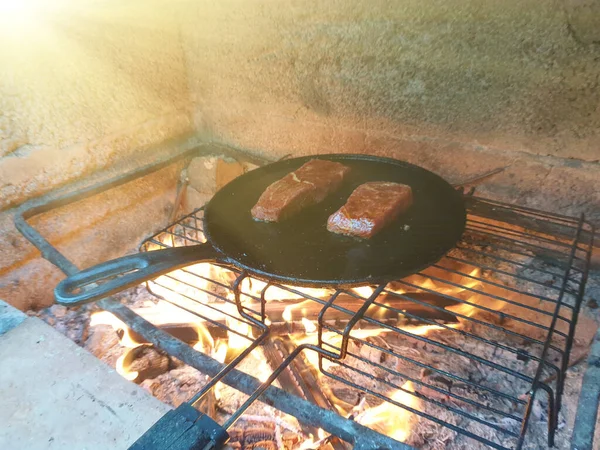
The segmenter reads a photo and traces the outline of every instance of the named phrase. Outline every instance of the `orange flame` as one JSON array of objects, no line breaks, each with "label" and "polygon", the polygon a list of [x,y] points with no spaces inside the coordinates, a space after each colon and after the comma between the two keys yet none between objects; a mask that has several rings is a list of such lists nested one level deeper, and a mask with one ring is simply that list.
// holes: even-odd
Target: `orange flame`
[{"label": "orange flame", "polygon": [[[377,406],[369,409],[356,417],[356,421],[366,426],[376,425],[385,434],[401,442],[405,442],[410,435],[412,427],[411,421],[413,421],[415,416],[412,412],[388,402],[384,402]],[[393,401],[408,407],[415,409],[419,409],[420,401],[414,394],[414,387],[411,381],[407,381],[394,393],[390,397]]]},{"label": "orange flame", "polygon": [[[203,263],[181,269],[160,277],[151,284],[154,292],[164,297],[167,301],[159,301],[150,308],[156,311],[150,321],[157,325],[183,323],[193,325],[197,332],[199,342],[193,346],[199,351],[210,352],[215,359],[224,362],[247,347],[253,338],[253,329],[239,314],[234,304],[226,302],[210,293],[215,291],[213,280],[219,280],[229,286],[234,275],[232,271]],[[286,322],[302,321],[306,334],[291,336],[295,344],[316,343],[316,324],[307,318],[307,308],[313,301],[305,297],[327,299],[334,292],[330,289],[324,289],[270,286],[259,280],[246,278],[241,282],[242,301],[259,298],[263,295],[267,302],[267,316],[269,312],[268,302],[290,301],[281,314]],[[451,281],[459,285],[433,280],[425,275],[415,275],[406,279],[412,286],[400,288],[388,288],[391,292],[401,293],[427,290],[455,297],[474,305],[459,304],[447,308],[451,311],[469,317],[478,311],[477,305],[485,302],[486,307],[494,303],[491,298],[468,291],[482,284],[480,269],[474,267],[466,276],[454,275]],[[356,420],[364,425],[373,427],[399,441],[403,442],[408,439],[415,421],[414,414],[389,402],[384,403],[362,412],[356,416]],[[110,325],[116,330],[122,330],[121,345],[133,349],[140,345],[124,323],[107,311],[92,314],[91,326],[102,324]],[[416,396],[413,384],[409,380],[389,396],[393,401],[414,409],[420,409],[421,400]],[[251,373],[262,381],[266,380],[272,371],[266,361],[262,348],[258,347],[247,358],[252,369]],[[235,332],[228,331],[226,339],[215,341],[205,324],[194,315],[174,305],[179,305],[210,319],[219,321]],[[396,325],[412,334],[421,336],[443,327],[433,325]],[[390,331],[385,329],[361,329],[358,324],[351,332],[351,338],[363,339]],[[117,371],[126,379],[135,380],[139,374],[127,371],[127,352],[117,360]],[[340,348],[342,337],[340,333],[324,331],[322,335],[324,341],[333,346]],[[318,435],[302,443],[299,448],[304,449],[312,448],[327,435],[320,429]],[[369,298],[375,290],[368,285],[351,289],[364,299]],[[311,365],[318,368],[318,353],[307,350],[303,355]],[[384,307],[374,306],[366,313],[376,319],[386,312]],[[218,383],[214,390],[215,397],[219,398],[224,385]],[[323,365],[327,371],[334,363],[324,358]],[[206,308],[206,304],[213,306],[217,310]],[[294,304],[293,300],[303,300]],[[229,299],[234,299],[230,292]],[[448,325],[454,327],[461,324]],[[166,244],[171,244],[168,238]]]},{"label": "orange flame", "polygon": [[99,325],[110,325],[115,331],[123,333],[120,339],[121,345],[128,348],[135,348],[142,344],[142,343],[135,340],[132,336],[130,330],[127,325],[111,313],[107,311],[100,311],[92,314],[90,320],[90,325],[91,327]]}]

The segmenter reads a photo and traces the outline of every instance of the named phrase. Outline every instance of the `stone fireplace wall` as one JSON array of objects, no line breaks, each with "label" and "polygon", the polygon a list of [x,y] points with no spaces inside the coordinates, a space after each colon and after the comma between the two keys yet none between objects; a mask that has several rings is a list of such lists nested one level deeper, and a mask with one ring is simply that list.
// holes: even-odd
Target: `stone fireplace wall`
[{"label": "stone fireplace wall", "polygon": [[244,149],[277,155],[340,152],[371,153],[405,159],[433,170],[455,183],[503,166],[506,171],[486,181],[478,190],[482,195],[569,214],[585,213],[600,220],[600,1],[590,0],[442,0],[298,2],[294,1],[230,0],[218,2],[190,2],[195,11],[183,19],[183,35],[190,91],[195,107],[195,125],[214,139]]},{"label": "stone fireplace wall", "polygon": [[186,72],[176,13],[168,11],[161,1],[144,2],[137,0],[122,2],[112,0],[92,3],[69,0],[50,2],[24,0],[9,10],[0,12],[0,162],[0,208],[4,209],[88,174],[111,165],[168,138],[192,132]]},{"label": "stone fireplace wall", "polygon": [[[43,260],[12,226],[13,210],[26,201],[106,168],[120,172],[155,158],[159,147],[171,151],[190,138],[221,143],[271,158],[283,156],[336,152],[368,153],[401,158],[430,169],[456,183],[501,167],[505,169],[477,188],[481,195],[568,214],[584,213],[600,224],[600,0],[491,0],[318,1],[224,0],[220,1],[106,0],[94,2],[22,0],[0,8],[0,286],[0,297],[24,309],[51,303],[51,289],[62,275]],[[140,238],[161,225],[172,202],[179,168],[172,168],[120,191],[120,195],[89,200],[85,219],[77,208],[51,216],[41,226],[82,268],[134,248]]]},{"label": "stone fireplace wall", "polygon": [[[124,1],[108,0],[99,2],[18,0],[0,3],[0,297],[24,310],[53,303],[52,289],[64,275],[45,260],[12,226],[15,209],[28,200],[103,170],[113,170],[115,175],[152,161],[168,139],[177,143],[194,133],[178,16],[165,1]],[[175,196],[174,191],[180,170],[171,168],[113,192],[43,217],[36,224],[50,241],[82,268],[135,249],[141,239],[163,223]],[[176,149],[174,144],[166,148],[167,152]]]}]

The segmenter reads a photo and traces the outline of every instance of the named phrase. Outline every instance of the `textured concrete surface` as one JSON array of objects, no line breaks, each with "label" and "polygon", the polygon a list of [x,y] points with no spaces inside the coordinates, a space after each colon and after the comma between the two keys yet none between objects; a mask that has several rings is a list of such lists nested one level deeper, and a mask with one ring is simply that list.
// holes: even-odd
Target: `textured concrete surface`
[{"label": "textured concrete surface", "polygon": [[0,400],[0,449],[50,450],[55,449],[85,449],[89,450],[126,449],[157,420],[168,411],[169,407],[152,397],[138,386],[125,380],[112,369],[37,318],[28,318],[20,325],[0,337],[0,385],[2,389]]},{"label": "textured concrete surface", "polygon": [[23,322],[27,317],[24,313],[13,307],[4,301],[0,300],[0,336],[6,333],[14,328]]},{"label": "textured concrete surface", "polygon": [[189,85],[197,106],[197,123],[229,143],[269,150],[268,142],[274,121],[286,131],[294,125],[294,135],[312,143],[325,128],[379,131],[396,135],[426,136],[508,150],[591,160],[599,160],[600,132],[600,46],[583,42],[572,31],[598,33],[592,23],[573,25],[563,0],[507,0],[500,2],[481,0],[336,1],[274,2],[263,0],[228,0],[219,2],[187,2],[183,34]]},{"label": "textured concrete surface", "polygon": [[8,6],[0,6],[0,177],[0,210],[119,161],[169,137],[183,135],[192,131],[184,58],[179,38],[179,28],[173,8],[161,0],[121,2],[110,0],[82,4],[74,0],[59,0],[55,2],[6,2]]},{"label": "textured concrete surface", "polygon": [[600,0],[564,0],[565,9],[568,15],[569,26],[574,36],[583,43],[589,44],[593,43],[600,44]]}]

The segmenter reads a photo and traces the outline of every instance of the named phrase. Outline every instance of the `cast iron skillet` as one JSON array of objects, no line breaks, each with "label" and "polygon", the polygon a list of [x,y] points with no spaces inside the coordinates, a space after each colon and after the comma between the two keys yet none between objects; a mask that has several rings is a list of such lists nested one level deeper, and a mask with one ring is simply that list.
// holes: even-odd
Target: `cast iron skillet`
[{"label": "cast iron skillet", "polygon": [[[442,178],[422,168],[398,160],[362,155],[345,154],[304,157],[281,161],[256,169],[237,178],[220,190],[205,207],[204,220],[205,244],[152,251],[119,258],[82,271],[63,280],[54,291],[57,303],[71,305],[99,299],[181,267],[200,262],[212,262],[241,269],[258,278],[294,285],[315,286],[348,286],[379,283],[401,278],[418,271],[436,262],[455,245],[465,229],[466,214],[461,195]],[[265,223],[252,220],[250,210],[266,187],[314,157],[343,163],[353,169],[340,189],[321,203],[305,210],[296,216],[279,223]],[[413,191],[413,205],[406,213],[371,239],[365,240],[333,234],[326,229],[327,217],[342,206],[356,186],[369,181],[392,181],[410,185]],[[93,283],[99,284],[82,288]]]}]

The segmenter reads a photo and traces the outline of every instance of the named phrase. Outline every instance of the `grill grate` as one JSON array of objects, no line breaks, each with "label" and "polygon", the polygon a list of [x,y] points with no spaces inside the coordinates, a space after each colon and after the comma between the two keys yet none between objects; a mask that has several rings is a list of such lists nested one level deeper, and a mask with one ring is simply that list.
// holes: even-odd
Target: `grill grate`
[{"label": "grill grate", "polygon": [[[436,264],[422,272],[384,285],[353,289],[323,290],[305,289],[258,281],[238,271],[201,264],[172,272],[148,283],[149,292],[188,312],[218,334],[228,332],[245,341],[245,349],[191,401],[198,401],[222,378],[268,338],[269,330],[279,326],[287,333],[302,331],[297,316],[282,322],[280,313],[271,317],[269,299],[274,297],[302,301],[304,310],[316,311],[318,344],[299,347],[223,426],[228,428],[301,351],[317,352],[319,370],[334,386],[347,386],[379,402],[387,402],[417,414],[423,421],[438,424],[463,437],[497,449],[521,448],[536,396],[543,390],[548,407],[548,442],[551,446],[558,421],[565,374],[583,295],[592,245],[593,227],[583,220],[466,196],[468,211],[467,231],[455,249]],[[202,208],[144,241],[142,250],[196,244],[205,241],[202,231]],[[361,329],[378,329],[383,339],[362,336]],[[300,313],[291,307],[290,314]]]}]

